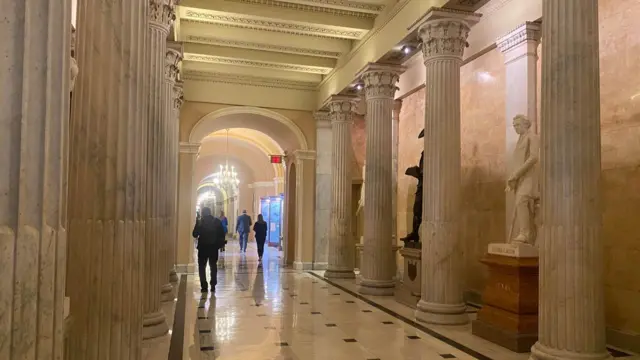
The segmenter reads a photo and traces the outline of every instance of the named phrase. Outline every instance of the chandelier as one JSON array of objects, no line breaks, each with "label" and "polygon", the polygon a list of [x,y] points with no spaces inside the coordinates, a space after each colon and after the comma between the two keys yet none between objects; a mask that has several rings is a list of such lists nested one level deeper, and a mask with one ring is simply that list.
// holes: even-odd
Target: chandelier
[{"label": "chandelier", "polygon": [[227,128],[226,133],[226,154],[225,165],[219,165],[219,171],[213,174],[213,180],[214,184],[223,187],[228,187],[235,188],[239,185],[240,181],[237,175],[238,175],[233,166],[229,166],[228,159],[228,137],[229,131]]}]

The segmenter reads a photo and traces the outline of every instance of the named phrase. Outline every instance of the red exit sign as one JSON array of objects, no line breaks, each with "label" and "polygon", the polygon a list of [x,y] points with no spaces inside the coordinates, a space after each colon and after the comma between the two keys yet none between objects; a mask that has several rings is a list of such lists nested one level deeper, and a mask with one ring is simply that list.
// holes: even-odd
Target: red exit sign
[{"label": "red exit sign", "polygon": [[270,155],[270,162],[273,164],[279,164],[283,163],[283,156],[281,155]]}]

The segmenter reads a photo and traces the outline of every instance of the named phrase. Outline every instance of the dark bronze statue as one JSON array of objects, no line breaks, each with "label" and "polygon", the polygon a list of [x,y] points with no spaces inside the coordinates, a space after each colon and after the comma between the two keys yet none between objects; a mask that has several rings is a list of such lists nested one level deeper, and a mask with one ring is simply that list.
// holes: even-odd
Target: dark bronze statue
[{"label": "dark bronze statue", "polygon": [[[418,180],[413,209],[413,222],[412,231],[405,237],[401,239],[405,243],[405,247],[415,247],[420,240],[419,231],[422,220],[423,189],[423,163],[424,151],[422,151],[420,160],[418,166],[413,166],[406,169],[405,175],[412,176]],[[424,137],[424,131],[423,129],[419,135],[419,139]]]}]

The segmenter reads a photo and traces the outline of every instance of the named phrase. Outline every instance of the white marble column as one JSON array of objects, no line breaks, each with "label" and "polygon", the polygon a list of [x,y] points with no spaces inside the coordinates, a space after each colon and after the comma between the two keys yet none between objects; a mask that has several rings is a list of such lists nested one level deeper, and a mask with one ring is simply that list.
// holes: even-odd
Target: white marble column
[{"label": "white marble column", "polygon": [[324,270],[327,268],[328,246],[330,234],[331,198],[328,194],[331,194],[332,172],[332,133],[330,116],[329,112],[323,111],[314,113],[314,117],[316,121],[316,179],[315,202],[314,260],[313,267],[316,270]]},{"label": "white marble column", "polygon": [[179,73],[179,64],[182,59],[182,54],[177,49],[169,48],[165,54],[164,83],[165,88],[163,93],[165,97],[163,102],[164,108],[162,128],[164,135],[161,139],[163,143],[161,150],[163,172],[162,183],[162,204],[162,232],[160,237],[161,247],[161,302],[174,301],[175,296],[170,274],[174,269],[174,256],[175,232],[173,226],[175,215],[176,188],[173,183],[177,173],[177,168],[175,163],[177,151],[174,153],[174,145],[178,144],[178,136],[176,132],[174,89]]},{"label": "white marble column", "polygon": [[173,174],[171,190],[172,188],[172,219],[170,232],[172,239],[170,246],[170,280],[173,284],[177,283],[179,279],[177,273],[176,267],[178,263],[177,256],[177,249],[179,240],[178,231],[178,194],[179,190],[178,186],[179,182],[179,138],[180,116],[180,110],[184,102],[183,95],[183,82],[177,81],[172,90],[173,95],[171,100],[172,108],[171,130],[172,134],[171,148],[170,153],[172,157],[172,176]]},{"label": "white marble column", "polygon": [[358,76],[364,83],[364,88],[366,103],[366,165],[364,177],[366,181],[364,197],[364,247],[360,270],[360,281],[358,285],[358,292],[371,295],[393,295],[395,284],[395,262],[393,250],[392,221],[393,163],[392,165],[393,119],[394,97],[400,74],[404,71],[404,67],[376,64],[371,63],[365,67]]},{"label": "white marble column", "polygon": [[174,7],[170,0],[150,0],[150,18],[148,24],[149,28],[150,50],[149,92],[147,94],[149,101],[148,131],[147,186],[147,225],[145,243],[145,309],[143,338],[148,339],[163,335],[168,329],[165,316],[160,307],[161,291],[161,285],[165,283],[165,276],[161,255],[164,245],[162,236],[166,233],[162,226],[162,202],[165,190],[161,185],[166,176],[165,170],[162,166],[164,123],[166,91],[165,82],[165,66],[166,40],[174,14]]},{"label": "white marble column", "polygon": [[352,231],[352,171],[351,171],[353,152],[351,133],[351,128],[353,124],[353,112],[355,111],[357,98],[349,96],[333,95],[328,105],[330,110],[332,134],[332,161],[331,211],[328,262],[328,266],[324,276],[328,278],[354,278],[354,241]]},{"label": "white marble column", "polygon": [[415,315],[418,320],[436,324],[464,324],[469,322],[463,297],[464,276],[463,271],[463,251],[459,235],[461,168],[460,111],[460,68],[467,37],[472,23],[476,21],[478,16],[464,12],[440,9],[432,9],[427,13],[419,30],[426,70],[426,81],[424,155],[423,219],[421,226],[422,256],[422,279],[421,296]]},{"label": "white marble column", "polygon": [[[537,108],[537,61],[538,57],[537,50],[541,34],[541,26],[536,23],[526,22],[504,36],[498,39],[496,43],[499,49],[504,55],[506,71],[506,109],[505,116],[506,146],[505,161],[507,169],[507,174],[512,174],[515,169],[511,162],[515,146],[519,136],[513,128],[513,118],[519,114],[525,115],[531,122],[533,132],[538,133]],[[505,240],[511,231],[511,227],[515,225],[513,220],[514,210],[514,192],[506,192]],[[513,228],[513,234],[518,234],[518,229]]]},{"label": "white marble column", "polygon": [[392,236],[394,245],[398,243],[397,228],[397,215],[398,211],[397,204],[397,195],[398,191],[397,187],[398,181],[398,166],[399,144],[399,128],[400,114],[402,106],[402,100],[394,100],[394,104],[392,118],[392,191]]},{"label": "white marble column", "polygon": [[[198,154],[200,143],[179,142],[179,162],[178,207],[178,226],[177,247],[176,251],[177,255],[177,272],[190,273],[195,272],[196,268],[195,262],[193,256],[194,243],[191,234],[194,224],[195,219],[196,193],[197,186],[194,174],[196,161]],[[217,199],[220,203],[223,199]],[[230,214],[226,214],[230,218]]]},{"label": "white marble column", "polygon": [[315,198],[315,186],[314,181],[316,152],[312,150],[296,150],[292,153],[295,158],[296,174],[295,195],[296,203],[295,207],[296,213],[294,218],[296,222],[295,225],[296,236],[294,268],[298,270],[312,270],[314,255],[314,247],[313,238],[308,236],[309,233],[314,233],[315,219],[309,214],[313,214],[315,206],[314,202]]},{"label": "white marble column", "polygon": [[543,4],[542,45],[541,167],[542,173],[540,259],[539,316],[539,341],[533,346],[531,358],[541,360],[561,359],[574,360],[584,359],[597,360],[611,358],[606,349],[605,332],[603,266],[603,246],[601,236],[601,167],[598,0],[544,0]]},{"label": "white marble column", "polygon": [[[71,299],[71,312],[73,319],[67,356],[72,360],[121,359],[136,360],[141,358],[144,280],[144,259],[147,134],[148,19],[149,3],[145,1],[111,2],[109,7],[99,0],[86,0],[78,3],[78,23],[76,53],[79,68],[84,69],[77,78],[74,93],[70,137],[69,176],[69,257],[67,271],[67,292]],[[51,7],[54,2],[47,2],[43,7]]]},{"label": "white marble column", "polygon": [[67,258],[66,211],[66,161],[70,87],[69,70],[70,64],[71,4],[69,0],[52,2],[16,0],[2,3],[4,21],[0,21],[0,54],[0,87],[3,91],[0,101],[0,196],[0,338],[0,360],[36,359],[61,359],[63,353],[65,282]]}]

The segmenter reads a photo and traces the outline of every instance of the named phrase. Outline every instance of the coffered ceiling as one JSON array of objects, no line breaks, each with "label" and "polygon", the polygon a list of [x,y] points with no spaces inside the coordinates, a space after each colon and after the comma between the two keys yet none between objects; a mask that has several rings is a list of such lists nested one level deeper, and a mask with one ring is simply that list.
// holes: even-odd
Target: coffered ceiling
[{"label": "coffered ceiling", "polygon": [[385,7],[395,4],[398,0],[182,0],[178,8],[174,28],[174,39],[184,44],[183,76],[187,79],[196,78],[229,83],[257,83],[281,85],[302,90],[312,90],[335,68],[339,58],[351,50],[355,42],[362,39],[374,26],[375,18],[385,11]]}]

